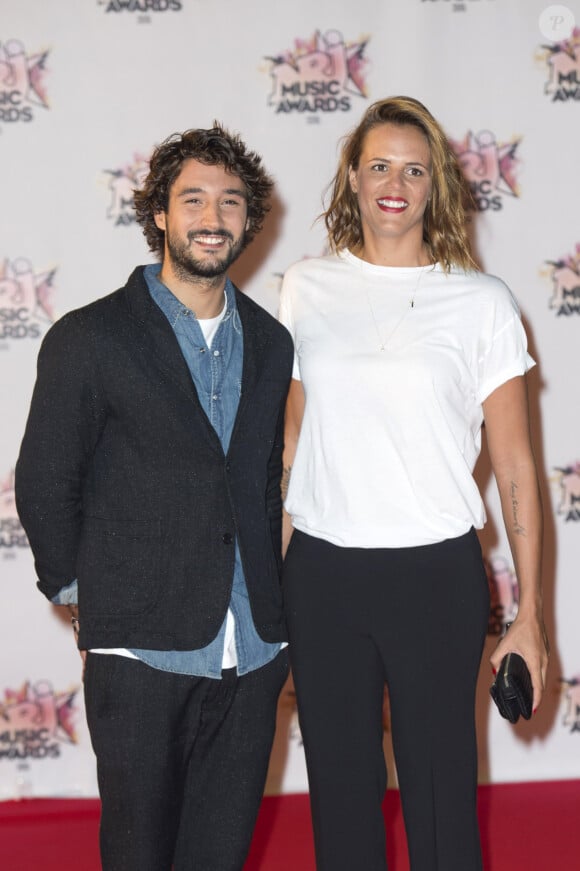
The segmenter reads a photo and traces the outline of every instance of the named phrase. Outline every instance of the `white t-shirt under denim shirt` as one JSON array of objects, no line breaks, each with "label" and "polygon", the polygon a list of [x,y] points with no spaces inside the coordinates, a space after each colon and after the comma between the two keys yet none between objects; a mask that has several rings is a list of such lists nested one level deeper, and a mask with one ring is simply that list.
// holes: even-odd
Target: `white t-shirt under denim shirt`
[{"label": "white t-shirt under denim shirt", "polygon": [[340,254],[297,262],[286,272],[281,293],[280,320],[295,338],[294,378],[302,380],[306,398],[305,412],[285,506],[296,529],[338,545],[350,547],[401,547],[422,545],[457,537],[486,523],[483,502],[472,474],[481,446],[482,402],[500,385],[536,365],[529,354],[517,304],[507,286],[495,276],[453,268],[448,274],[439,265],[407,268],[377,266],[363,261],[344,249]]}]

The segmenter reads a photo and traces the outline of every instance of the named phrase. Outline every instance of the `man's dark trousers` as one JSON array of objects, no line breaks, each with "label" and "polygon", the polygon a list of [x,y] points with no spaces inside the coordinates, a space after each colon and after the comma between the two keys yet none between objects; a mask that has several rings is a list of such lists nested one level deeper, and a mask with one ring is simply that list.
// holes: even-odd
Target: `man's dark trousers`
[{"label": "man's dark trousers", "polygon": [[[169,871],[173,865],[174,871],[242,871],[263,789],[275,727],[276,701],[288,672],[288,655],[284,649],[269,664],[238,678],[235,668],[224,671],[221,680],[193,677],[155,670],[139,661],[116,655],[88,654],[85,678],[85,696],[88,725],[97,759],[103,818],[101,845],[103,871]],[[118,823],[130,819],[129,827]]]}]

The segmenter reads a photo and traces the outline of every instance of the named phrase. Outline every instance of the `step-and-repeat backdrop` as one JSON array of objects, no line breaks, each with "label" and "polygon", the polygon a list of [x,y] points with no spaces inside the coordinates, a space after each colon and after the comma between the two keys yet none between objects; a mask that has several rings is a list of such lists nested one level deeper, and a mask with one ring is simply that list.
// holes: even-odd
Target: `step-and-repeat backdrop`
[{"label": "step-and-repeat backdrop", "polygon": [[[36,591],[32,556],[15,510],[13,476],[43,334],[61,314],[119,287],[136,264],[151,260],[133,212],[132,191],[143,176],[152,148],[170,133],[221,121],[261,152],[277,183],[273,208],[264,231],[235,267],[233,276],[245,291],[275,314],[282,274],[293,261],[324,252],[324,232],[315,219],[336,163],[338,141],[374,99],[396,94],[415,95],[439,118],[453,142],[474,191],[473,233],[483,269],[505,278],[520,302],[537,366],[530,379],[533,425],[546,514],[545,597],[553,653],[545,703],[531,723],[511,727],[490,704],[488,656],[503,626],[518,607],[513,567],[485,454],[477,470],[488,504],[489,523],[482,537],[493,602],[477,707],[481,779],[492,782],[580,777],[580,395],[574,361],[580,333],[580,244],[578,148],[580,129],[580,9],[577,3],[553,6],[534,0],[316,0],[220,0],[23,0],[3,1],[0,31],[0,645],[0,797],[96,794],[94,761],[84,720],[81,665],[68,621]],[[306,791],[307,785],[292,683],[282,692],[268,791]],[[388,708],[385,704],[385,750],[391,758]],[[430,710],[424,709],[424,729],[429,732]]]}]

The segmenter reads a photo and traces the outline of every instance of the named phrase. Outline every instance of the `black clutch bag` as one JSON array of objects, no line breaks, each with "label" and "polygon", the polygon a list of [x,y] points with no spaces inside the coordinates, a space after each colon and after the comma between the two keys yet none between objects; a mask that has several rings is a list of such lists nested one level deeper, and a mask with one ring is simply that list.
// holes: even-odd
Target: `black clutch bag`
[{"label": "black clutch bag", "polygon": [[529,720],[532,714],[533,692],[531,677],[524,659],[518,654],[510,652],[502,660],[500,668],[490,689],[491,696],[502,716],[513,724],[519,719],[520,715]]}]

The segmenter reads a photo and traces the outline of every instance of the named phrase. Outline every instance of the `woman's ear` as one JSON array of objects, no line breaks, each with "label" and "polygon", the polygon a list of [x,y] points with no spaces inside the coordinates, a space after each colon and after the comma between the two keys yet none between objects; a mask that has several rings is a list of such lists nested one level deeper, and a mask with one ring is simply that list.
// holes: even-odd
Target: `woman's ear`
[{"label": "woman's ear", "polygon": [[358,194],[357,176],[356,172],[352,166],[349,169],[349,181],[351,189],[354,194]]}]

